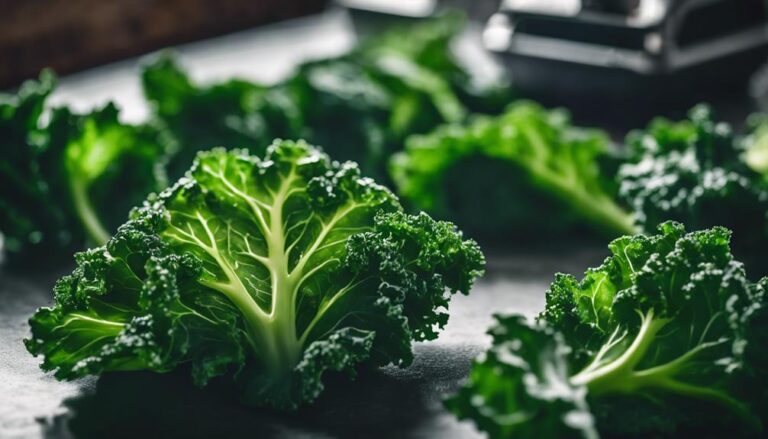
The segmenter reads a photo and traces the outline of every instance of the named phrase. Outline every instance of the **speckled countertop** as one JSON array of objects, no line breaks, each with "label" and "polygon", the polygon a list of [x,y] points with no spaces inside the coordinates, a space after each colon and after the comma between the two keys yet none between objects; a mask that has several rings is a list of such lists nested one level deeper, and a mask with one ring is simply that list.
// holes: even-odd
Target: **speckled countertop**
[{"label": "speckled countertop", "polygon": [[59,274],[25,275],[0,274],[0,438],[124,438],[155,437],[215,438],[234,437],[289,438],[482,438],[471,424],[458,421],[441,406],[442,398],[456,389],[468,371],[471,361],[489,342],[484,334],[495,312],[517,312],[532,316],[542,309],[545,291],[555,272],[582,272],[588,266],[597,264],[606,255],[602,250],[572,248],[550,257],[544,254],[494,255],[489,258],[488,272],[477,284],[470,296],[455,296],[451,303],[449,323],[437,341],[416,344],[414,364],[407,368],[388,367],[377,370],[362,370],[354,382],[341,377],[329,379],[326,391],[314,406],[289,414],[253,409],[238,404],[236,396],[227,388],[198,389],[191,385],[189,375],[184,371],[163,375],[148,373],[118,373],[72,382],[59,382],[38,369],[38,360],[26,353],[22,341],[28,334],[27,319],[36,308],[51,303],[51,286]]}]

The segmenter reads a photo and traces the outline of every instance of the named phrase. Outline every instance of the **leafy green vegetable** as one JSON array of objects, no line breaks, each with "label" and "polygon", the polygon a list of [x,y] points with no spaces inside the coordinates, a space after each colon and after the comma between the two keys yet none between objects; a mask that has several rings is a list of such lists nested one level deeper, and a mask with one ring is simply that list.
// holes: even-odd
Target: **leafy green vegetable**
[{"label": "leafy green vegetable", "polygon": [[748,281],[741,263],[732,259],[729,247],[730,231],[720,227],[686,234],[682,225],[670,221],[661,225],[657,236],[625,236],[610,243],[611,254],[600,267],[588,270],[581,282],[568,275],[558,275],[547,294],[546,307],[536,323],[527,323],[523,317],[500,317],[490,332],[495,338],[491,350],[477,360],[467,384],[447,405],[461,417],[473,419],[494,438],[517,437],[597,437],[594,425],[601,434],[622,437],[689,437],[692,431],[704,432],[708,437],[720,431],[730,436],[759,433],[766,418],[766,393],[763,385],[768,375],[765,349],[768,315],[767,279],[755,284]]},{"label": "leafy green vegetable", "polygon": [[434,339],[446,321],[450,293],[468,293],[474,279],[483,272],[484,258],[474,241],[464,241],[451,223],[433,221],[426,213],[414,216],[403,214],[396,198],[387,189],[362,176],[354,162],[338,163],[305,142],[275,141],[262,160],[241,150],[200,152],[190,172],[171,188],[148,200],[105,246],[78,254],[74,273],[61,279],[55,287],[55,307],[41,309],[31,318],[32,338],[26,341],[30,353],[44,355],[43,369],[53,371],[60,380],[109,371],[142,369],[164,372],[190,362],[195,384],[202,385],[219,375],[232,375],[244,390],[244,399],[252,404],[291,408],[315,399],[323,388],[321,377],[325,371],[351,371],[359,363],[408,365],[412,360],[411,341]]},{"label": "leafy green vegetable", "polygon": [[446,406],[463,419],[471,419],[492,438],[565,438],[574,437],[597,438],[594,420],[587,403],[585,389],[571,384],[569,380],[568,346],[564,342],[562,335],[547,326],[528,323],[523,316],[506,316],[496,315],[497,324],[487,332],[493,337],[493,346],[475,362],[468,378],[469,384],[462,388],[457,395],[446,401]]},{"label": "leafy green vegetable", "polygon": [[218,146],[225,146],[229,148],[243,148],[249,145],[269,144],[270,139],[265,139],[262,132],[265,128],[257,125],[253,117],[249,118],[248,113],[252,111],[254,96],[264,88],[245,81],[234,79],[207,87],[200,87],[192,83],[189,77],[180,68],[174,59],[165,53],[144,67],[141,78],[145,97],[152,107],[155,123],[168,129],[165,139],[173,153],[167,166],[169,176],[174,180],[182,176],[189,167],[198,151]]},{"label": "leafy green vegetable", "polygon": [[539,232],[567,231],[580,224],[590,224],[597,233],[612,235],[634,231],[631,216],[615,203],[611,180],[601,172],[602,162],[610,158],[608,137],[600,131],[576,128],[571,125],[567,113],[562,110],[547,111],[534,102],[518,102],[511,105],[503,115],[496,117],[477,117],[467,125],[446,125],[429,134],[412,136],[408,139],[405,151],[393,157],[390,169],[399,194],[416,207],[427,211],[440,218],[451,219],[466,228],[482,235],[497,235],[505,233],[526,237]]},{"label": "leafy green vegetable", "polygon": [[[334,157],[358,161],[365,173],[385,179],[385,162],[390,155],[401,148],[406,135],[416,132],[427,132],[440,123],[461,121],[469,111],[499,111],[508,97],[506,89],[493,85],[482,87],[476,85],[454,57],[449,43],[461,28],[461,18],[453,14],[414,26],[395,29],[362,43],[351,52],[340,57],[303,63],[287,79],[270,87],[234,80],[209,86],[196,86],[171,58],[163,56],[146,66],[142,75],[145,94],[155,110],[154,117],[164,124],[180,148],[170,167],[170,175],[177,178],[187,169],[198,151],[218,146],[234,148],[268,145],[272,138],[304,138],[316,144],[327,145]],[[257,149],[251,152],[261,155],[265,151]]]},{"label": "leafy green vegetable", "polygon": [[632,160],[620,168],[618,177],[620,181],[620,196],[633,206],[639,226],[644,230],[651,231],[659,224],[668,220],[680,221],[692,228],[697,229],[721,225],[734,231],[734,251],[750,270],[762,274],[768,273],[768,266],[763,255],[768,234],[768,185],[759,174],[752,170],[742,158],[742,149],[729,125],[715,122],[708,107],[699,105],[690,111],[689,120],[674,123],[661,119],[654,121],[646,131],[631,133],[627,140]]},{"label": "leafy green vegetable", "polygon": [[41,76],[39,82],[29,81],[24,83],[16,96],[0,95],[0,132],[2,160],[0,160],[0,209],[4,213],[0,217],[0,231],[4,236],[3,244],[5,248],[12,252],[20,252],[27,246],[39,245],[43,239],[54,241],[57,245],[69,240],[65,237],[58,237],[56,231],[64,228],[64,213],[57,209],[45,187],[39,183],[43,179],[38,167],[34,165],[34,158],[41,149],[38,126],[45,99],[51,91],[55,80],[51,72],[46,71]]},{"label": "leafy green vegetable", "polygon": [[165,186],[163,163],[165,151],[156,140],[157,133],[151,127],[124,125],[118,121],[117,109],[112,104],[86,115],[75,115],[65,108],[52,109],[47,121],[43,124],[43,111],[46,99],[54,87],[55,79],[51,72],[44,72],[38,82],[30,81],[24,84],[16,96],[0,96],[0,206],[4,212],[0,220],[0,228],[5,238],[4,246],[14,260],[45,255],[48,260],[80,248],[86,240],[97,245],[105,243],[111,232],[126,219],[129,210],[149,193]]}]

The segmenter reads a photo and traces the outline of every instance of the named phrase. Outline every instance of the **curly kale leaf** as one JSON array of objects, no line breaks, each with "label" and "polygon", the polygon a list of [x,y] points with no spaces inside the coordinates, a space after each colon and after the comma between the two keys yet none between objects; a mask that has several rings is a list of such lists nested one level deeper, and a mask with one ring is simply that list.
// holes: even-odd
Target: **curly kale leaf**
[{"label": "curly kale leaf", "polygon": [[446,312],[451,292],[467,293],[484,266],[483,256],[475,242],[464,240],[451,224],[432,220],[428,215],[404,215],[395,196],[360,173],[355,163],[332,161],[317,149],[302,142],[276,141],[261,160],[242,151],[217,149],[199,154],[192,169],[176,184],[135,211],[106,246],[77,255],[78,269],[57,282],[55,307],[41,309],[31,318],[32,336],[26,343],[31,353],[44,355],[43,367],[63,380],[115,370],[148,370],[164,372],[190,362],[194,381],[200,385],[219,375],[231,375],[243,389],[243,398],[249,403],[290,409],[314,400],[323,389],[322,376],[325,371],[351,371],[360,363],[408,365],[412,359],[411,342],[434,339],[449,317]]},{"label": "curly kale leaf", "polygon": [[170,55],[163,54],[144,67],[141,78],[144,94],[152,109],[154,123],[165,128],[164,143],[174,152],[167,165],[167,171],[170,178],[174,180],[182,176],[192,163],[198,151],[221,146],[229,148],[242,148],[255,144],[267,144],[271,139],[249,114],[254,96],[263,90],[264,87],[241,80],[234,79],[209,86],[198,86],[193,82]]},{"label": "curly kale leaf", "polygon": [[[48,137],[39,159],[40,168],[45,175],[59,179],[61,185],[50,185],[52,193],[64,201],[85,232],[86,238],[92,243],[101,245],[107,241],[114,230],[127,219],[130,209],[140,204],[148,193],[164,188],[167,182],[164,169],[167,151],[159,145],[156,132],[152,127],[127,125],[118,122],[118,109],[111,103],[103,108],[83,116],[73,114],[63,108],[54,110],[47,129]],[[120,193],[120,197],[114,197],[116,192]]]},{"label": "curly kale leaf", "polygon": [[497,322],[488,332],[493,338],[493,346],[474,362],[467,383],[457,394],[446,401],[446,407],[462,419],[471,419],[492,438],[569,438],[573,437],[594,438],[598,437],[586,397],[586,389],[582,386],[573,386],[569,380],[570,368],[568,360],[569,349],[560,334],[544,324],[527,322],[523,316],[496,316]]},{"label": "curly kale leaf", "polygon": [[[589,269],[581,281],[567,275],[558,275],[546,297],[546,308],[535,325],[525,324],[520,317],[502,317],[492,334],[496,335],[490,352],[477,361],[467,385],[458,395],[457,414],[472,418],[494,438],[515,437],[594,437],[594,431],[583,429],[575,433],[553,432],[552,428],[564,429],[566,414],[576,411],[592,416],[601,435],[624,437],[631,436],[654,437],[687,436],[693,432],[724,432],[747,435],[760,433],[765,417],[766,394],[763,386],[768,372],[764,348],[768,310],[764,280],[755,285],[746,278],[742,263],[733,260],[729,246],[730,231],[720,227],[689,233],[678,223],[662,223],[656,236],[626,236],[610,243],[611,254],[600,267]],[[549,377],[549,388],[556,388],[558,398],[541,399],[541,377]],[[508,428],[512,419],[523,425]],[[538,338],[531,338],[532,327]],[[555,418],[549,423],[540,420]]]},{"label": "curly kale leaf", "polygon": [[[628,398],[651,396],[661,418],[666,411],[670,417],[677,416],[679,430],[701,427],[705,422],[698,418],[702,412],[722,412],[710,422],[717,427],[718,422],[735,424],[735,430],[749,431],[759,428],[761,412],[752,412],[751,405],[760,401],[750,397],[742,383],[749,370],[744,355],[760,347],[743,334],[755,328],[754,307],[761,309],[767,305],[756,286],[748,281],[741,263],[734,261],[729,248],[730,232],[720,227],[686,234],[682,226],[673,222],[660,225],[658,235],[620,238],[609,245],[612,253],[602,266],[588,272],[576,288],[571,289],[580,323],[592,329],[589,362],[571,379],[572,383],[586,386],[592,399],[599,400],[602,396]],[[556,328],[560,329],[559,321],[550,321]],[[616,433],[644,433],[632,431]]]},{"label": "curly kale leaf", "polygon": [[40,121],[46,99],[54,87],[55,79],[52,73],[46,71],[42,73],[39,81],[26,81],[15,95],[0,95],[0,153],[0,209],[4,213],[0,217],[0,232],[4,237],[3,243],[6,251],[15,255],[36,246],[44,247],[51,240],[51,246],[66,245],[69,238],[56,233],[62,230],[67,231],[66,215],[53,200],[45,185],[43,176],[35,160],[42,147]]},{"label": "curly kale leaf", "polygon": [[85,115],[72,114],[66,107],[51,110],[48,120],[43,124],[43,110],[47,96],[52,91],[55,78],[48,72],[43,72],[39,82],[27,82],[16,96],[0,97],[0,131],[2,139],[2,159],[0,163],[0,201],[4,214],[0,220],[0,229],[5,237],[5,247],[13,261],[45,254],[48,261],[82,247],[86,241],[95,244],[104,244],[113,231],[127,218],[129,210],[143,200],[149,192],[160,190],[166,183],[163,167],[166,150],[158,145],[156,131],[150,127],[126,125],[119,122],[117,109],[111,104]]},{"label": "curly kale leaf", "polygon": [[768,186],[761,175],[752,170],[742,158],[742,149],[728,124],[714,122],[709,108],[699,105],[690,111],[689,120],[674,123],[664,120],[654,121],[646,131],[633,133],[628,138],[628,144],[634,159],[620,168],[618,177],[620,182],[620,197],[628,202],[636,213],[637,224],[645,231],[653,231],[656,226],[668,220],[679,221],[694,229],[698,229],[720,225],[732,229],[735,254],[746,263],[748,268],[762,274],[768,273],[768,268],[762,256],[768,234]]},{"label": "curly kale leaf", "polygon": [[611,182],[601,173],[601,161],[609,155],[609,141],[606,135],[598,131],[573,127],[563,110],[548,111],[533,102],[516,102],[499,117],[479,117],[466,126],[446,125],[429,134],[412,136],[408,139],[405,151],[394,156],[391,162],[390,170],[400,195],[416,207],[427,211],[438,217],[450,219],[467,228],[482,235],[498,235],[502,233],[530,236],[536,232],[564,232],[580,225],[589,225],[596,233],[616,235],[633,231],[632,218],[614,200]]},{"label": "curly kale leaf", "polygon": [[[170,175],[176,178],[188,168],[197,152],[215,147],[238,148],[266,145],[274,138],[303,138],[313,143],[325,145],[334,157],[358,162],[366,174],[385,179],[385,160],[394,152],[401,149],[406,135],[428,131],[440,123],[461,121],[470,111],[499,111],[508,96],[506,89],[494,84],[483,87],[476,86],[465,69],[453,56],[450,43],[461,28],[461,20],[453,14],[417,25],[395,29],[364,41],[349,53],[333,58],[307,62],[301,65],[286,79],[272,86],[264,86],[238,80],[207,86],[195,85],[183,70],[168,56],[162,56],[145,67],[142,76],[145,95],[154,108],[154,118],[164,124],[179,150],[170,167]],[[253,150],[254,154],[263,154],[264,150]]]}]

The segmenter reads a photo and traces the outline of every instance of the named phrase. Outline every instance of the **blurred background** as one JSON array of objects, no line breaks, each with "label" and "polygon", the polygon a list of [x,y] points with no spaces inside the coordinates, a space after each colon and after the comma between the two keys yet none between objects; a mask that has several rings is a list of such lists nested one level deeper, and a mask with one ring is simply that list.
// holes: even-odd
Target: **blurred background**
[{"label": "blurred background", "polygon": [[124,0],[107,2],[96,0],[45,0],[25,1],[3,0],[0,5],[3,12],[0,18],[0,87],[11,87],[25,79],[36,76],[43,67],[51,67],[61,75],[128,57],[143,54],[161,47],[187,42],[320,11],[327,5],[323,0],[269,0],[251,1],[229,0],[223,1],[201,0]]},{"label": "blurred background", "polygon": [[[176,45],[343,7],[351,11],[352,27],[358,34],[376,33],[384,23],[424,19],[447,9],[460,9],[481,29],[482,37],[476,43],[509,73],[517,91],[546,103],[576,107],[577,115],[616,114],[604,109],[621,108],[621,117],[607,122],[620,125],[629,118],[628,113],[643,116],[682,109],[698,101],[716,99],[732,106],[736,95],[744,96],[750,78],[767,57],[766,4],[764,0],[417,0],[300,0],[220,1],[128,0],[105,2],[93,0],[60,1],[56,0],[17,1],[2,0],[0,22],[0,88],[10,89],[48,67],[63,75]],[[753,81],[753,96],[764,92],[759,77]]]}]

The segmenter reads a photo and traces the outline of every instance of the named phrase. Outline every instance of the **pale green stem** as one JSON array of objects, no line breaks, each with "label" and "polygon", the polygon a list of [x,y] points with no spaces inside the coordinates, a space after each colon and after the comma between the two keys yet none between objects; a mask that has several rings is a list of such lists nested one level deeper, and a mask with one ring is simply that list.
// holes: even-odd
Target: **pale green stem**
[{"label": "pale green stem", "polygon": [[[554,194],[582,215],[590,220],[597,226],[609,230],[615,234],[626,235],[632,235],[638,233],[638,229],[634,223],[634,216],[617,205],[614,200],[602,193],[589,193],[573,178],[564,178],[543,166],[530,166],[535,181],[541,182],[548,188],[554,190]],[[542,151],[547,150],[546,142],[534,130],[526,129],[524,133],[531,143],[537,145],[538,149]]]},{"label": "pale green stem", "polygon": [[94,244],[98,246],[105,245],[110,238],[110,235],[100,221],[88,195],[87,187],[81,179],[75,178],[70,180],[70,188],[75,206],[75,210],[83,225],[88,239]]},{"label": "pale green stem", "polygon": [[654,313],[652,309],[645,314],[641,316],[641,325],[637,335],[626,351],[618,358],[602,367],[584,373],[580,373],[571,378],[571,382],[577,385],[588,385],[591,393],[600,393],[606,391],[610,392],[634,384],[621,379],[616,379],[616,376],[622,376],[632,373],[635,367],[643,358],[648,349],[654,340],[655,334],[669,322],[665,319],[654,319]]},{"label": "pale green stem", "polygon": [[638,393],[645,389],[652,389],[714,402],[729,408],[735,413],[751,424],[755,421],[744,404],[721,391],[679,381],[674,378],[698,354],[707,349],[721,344],[721,341],[702,343],[678,357],[664,364],[636,372],[635,368],[644,358],[657,333],[669,322],[665,319],[655,319],[652,310],[642,316],[641,326],[636,337],[631,345],[619,358],[604,365],[596,367],[592,366],[569,379],[573,385],[586,387],[591,395],[612,394],[625,394]]}]

